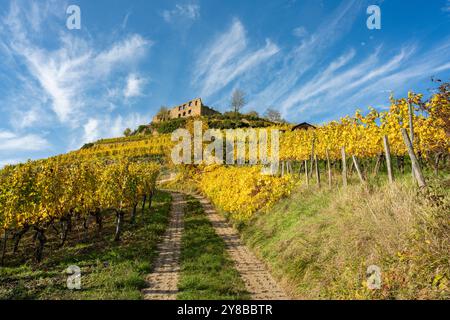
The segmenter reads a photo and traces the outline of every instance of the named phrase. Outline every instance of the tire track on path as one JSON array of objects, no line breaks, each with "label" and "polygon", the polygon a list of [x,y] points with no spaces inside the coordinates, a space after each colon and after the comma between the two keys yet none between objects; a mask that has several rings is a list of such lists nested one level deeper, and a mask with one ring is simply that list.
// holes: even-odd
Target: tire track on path
[{"label": "tire track on path", "polygon": [[175,300],[178,292],[178,282],[180,270],[180,263],[181,241],[184,226],[183,221],[184,210],[186,203],[184,195],[176,192],[171,192],[172,200],[172,204],[170,221],[166,231],[162,239],[157,248],[159,254],[154,264],[152,273],[147,276],[146,280],[148,287],[142,290],[145,300]]},{"label": "tire track on path", "polygon": [[202,205],[205,212],[213,225],[217,234],[224,239],[228,252],[243,280],[246,286],[247,291],[250,293],[253,300],[288,300],[289,298],[283,290],[273,278],[265,266],[242,242],[238,234],[228,223],[222,216],[218,214],[214,207],[208,200],[201,196],[192,194]]}]

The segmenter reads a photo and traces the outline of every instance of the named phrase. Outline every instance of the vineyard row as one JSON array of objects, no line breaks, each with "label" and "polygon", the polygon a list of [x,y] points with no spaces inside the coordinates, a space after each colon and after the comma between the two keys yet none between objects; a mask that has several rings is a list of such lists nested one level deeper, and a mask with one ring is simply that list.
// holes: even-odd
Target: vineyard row
[{"label": "vineyard row", "polygon": [[131,212],[131,221],[134,222],[136,217],[136,208],[142,200],[144,208],[147,197],[151,199],[155,189],[156,181],[159,171],[159,165],[149,162],[134,162],[121,158],[115,159],[91,160],[71,158],[54,158],[6,167],[0,171],[0,226],[4,231],[2,254],[2,264],[5,254],[7,242],[10,236],[14,242],[14,251],[16,251],[20,240],[27,231],[35,231],[34,239],[38,242],[35,249],[35,257],[38,261],[42,258],[42,254],[46,240],[46,232],[51,228],[59,231],[62,246],[72,228],[73,220],[86,221],[90,217],[94,217],[98,227],[98,232],[101,232],[103,216],[108,213],[116,214],[116,223],[115,240],[119,241],[125,212]]}]

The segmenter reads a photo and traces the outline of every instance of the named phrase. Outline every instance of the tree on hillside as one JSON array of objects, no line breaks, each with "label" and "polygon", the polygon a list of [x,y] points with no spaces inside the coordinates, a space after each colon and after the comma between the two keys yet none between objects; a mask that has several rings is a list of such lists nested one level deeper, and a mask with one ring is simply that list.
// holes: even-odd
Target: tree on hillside
[{"label": "tree on hillside", "polygon": [[157,114],[157,116],[164,117],[167,113],[170,110],[165,106],[161,106],[158,111]]},{"label": "tree on hillside", "polygon": [[160,115],[158,114],[162,114],[167,113],[168,109],[166,106],[160,106],[160,107],[157,114]]},{"label": "tree on hillside", "polygon": [[270,121],[275,122],[284,122],[284,121],[281,116],[281,113],[271,107],[270,107],[265,111],[264,116],[264,118]]},{"label": "tree on hillside", "polygon": [[132,132],[130,128],[126,128],[123,133],[125,137],[129,137],[130,136]]},{"label": "tree on hillside", "polygon": [[169,108],[165,106],[160,106],[160,107],[156,115],[156,118],[160,121],[166,121],[170,119],[169,114]]},{"label": "tree on hillside", "polygon": [[235,89],[232,95],[231,102],[231,108],[233,112],[234,112],[236,116],[242,108],[246,105],[246,97],[245,92],[239,89]]},{"label": "tree on hillside", "polygon": [[259,116],[258,112],[257,112],[253,110],[248,112],[247,111],[246,115],[251,117],[254,118],[259,118]]}]

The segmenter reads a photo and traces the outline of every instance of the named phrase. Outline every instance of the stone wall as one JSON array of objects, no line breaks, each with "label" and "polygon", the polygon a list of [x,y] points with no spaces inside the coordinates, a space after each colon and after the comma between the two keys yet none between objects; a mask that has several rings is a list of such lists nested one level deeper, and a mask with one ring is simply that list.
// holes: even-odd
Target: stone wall
[{"label": "stone wall", "polygon": [[203,105],[201,98],[197,98],[190,101],[172,108],[164,115],[160,116],[156,116],[153,118],[153,122],[157,122],[166,121],[172,119],[192,117],[197,116],[201,116],[217,114],[218,112],[208,107]]}]

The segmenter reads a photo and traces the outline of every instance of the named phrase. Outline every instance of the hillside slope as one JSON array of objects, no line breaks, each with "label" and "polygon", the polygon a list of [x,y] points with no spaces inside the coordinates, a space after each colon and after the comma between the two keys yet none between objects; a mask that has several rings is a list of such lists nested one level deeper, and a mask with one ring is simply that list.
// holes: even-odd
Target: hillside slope
[{"label": "hillside slope", "polygon": [[[290,290],[294,297],[312,299],[449,299],[450,260],[450,228],[448,222],[450,203],[449,179],[435,181],[428,194],[420,194],[411,184],[410,176],[406,176],[393,185],[371,186],[354,185],[340,191],[301,187],[288,198],[282,200],[268,212],[257,215],[240,229],[247,244],[269,265],[273,272]],[[381,268],[381,290],[368,290],[366,269],[373,264]]]}]

